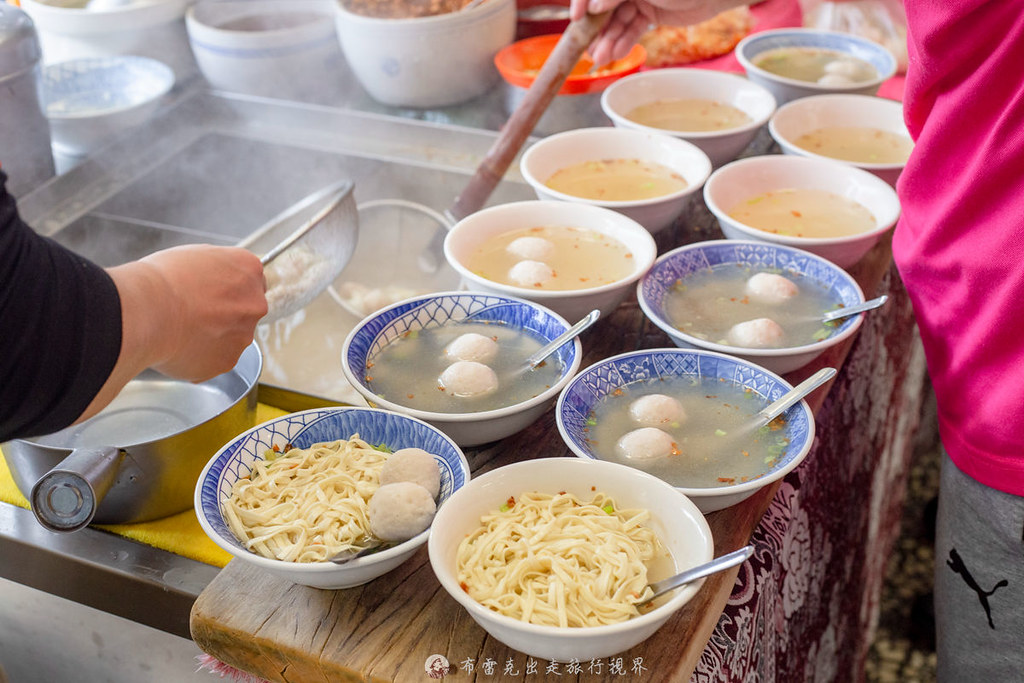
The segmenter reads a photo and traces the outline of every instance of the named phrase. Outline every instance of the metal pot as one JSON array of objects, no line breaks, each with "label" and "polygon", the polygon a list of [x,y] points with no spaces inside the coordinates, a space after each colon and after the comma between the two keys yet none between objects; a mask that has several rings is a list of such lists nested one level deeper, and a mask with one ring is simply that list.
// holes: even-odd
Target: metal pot
[{"label": "metal pot", "polygon": [[50,435],[7,442],[1,447],[18,488],[28,497],[37,520],[49,530],[71,532],[92,523],[130,523],[152,520],[192,508],[195,485],[202,468],[220,447],[255,424],[258,380],[262,367],[262,356],[255,342],[246,349],[232,370],[200,384],[171,379],[149,370],[132,380],[107,407],[90,419]]}]

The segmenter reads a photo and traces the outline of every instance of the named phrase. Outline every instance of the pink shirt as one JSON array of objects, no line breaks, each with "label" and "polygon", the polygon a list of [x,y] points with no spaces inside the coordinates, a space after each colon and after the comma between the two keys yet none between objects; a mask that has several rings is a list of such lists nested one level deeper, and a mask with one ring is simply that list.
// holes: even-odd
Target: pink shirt
[{"label": "pink shirt", "polygon": [[894,234],[893,255],[913,303],[938,403],[940,433],[947,452],[960,469],[983,484],[1017,495],[1024,495],[1024,8],[1019,1],[971,1],[907,0],[909,63],[905,96],[905,117],[917,145],[898,183],[903,214]]}]

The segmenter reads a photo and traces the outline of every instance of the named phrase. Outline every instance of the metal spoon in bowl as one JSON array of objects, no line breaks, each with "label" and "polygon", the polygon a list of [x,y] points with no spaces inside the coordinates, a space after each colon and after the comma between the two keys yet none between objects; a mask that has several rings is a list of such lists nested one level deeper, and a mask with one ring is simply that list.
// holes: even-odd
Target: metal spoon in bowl
[{"label": "metal spoon in bowl", "polygon": [[764,408],[755,415],[753,426],[755,430],[768,424],[820,386],[834,377],[837,372],[835,368],[827,367],[821,369],[784,394],[778,399]]},{"label": "metal spoon in bowl", "polygon": [[527,358],[524,365],[519,372],[532,370],[539,366],[546,358],[596,322],[600,315],[599,310],[595,309],[560,335]]},{"label": "metal spoon in bowl", "polygon": [[857,314],[880,307],[886,303],[888,299],[888,295],[883,295],[878,297],[853,306],[846,307],[827,312],[821,318],[822,322],[830,322]]},{"label": "metal spoon in bowl", "polygon": [[356,551],[350,548],[345,550],[324,561],[340,565],[345,564],[353,560],[391,548],[400,542],[394,541],[386,541],[377,540],[373,544]]},{"label": "metal spoon in bowl", "polygon": [[714,573],[733,567],[747,560],[753,554],[754,548],[751,544],[740,549],[721,556],[710,561],[687,570],[669,578],[649,584],[649,588],[653,591],[652,599],[672,590]]}]

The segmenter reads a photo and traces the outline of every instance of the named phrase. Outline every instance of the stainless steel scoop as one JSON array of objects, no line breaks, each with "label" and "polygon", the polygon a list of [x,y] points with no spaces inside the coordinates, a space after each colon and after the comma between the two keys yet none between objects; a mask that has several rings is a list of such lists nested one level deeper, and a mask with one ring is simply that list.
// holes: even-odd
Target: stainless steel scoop
[{"label": "stainless steel scoop", "polygon": [[354,184],[348,180],[342,180],[314,192],[266,223],[237,245],[263,255],[261,259],[267,281],[268,312],[260,323],[271,322],[294,314],[323,292],[338,276],[348,263],[356,246],[358,231],[358,212],[353,194]]}]

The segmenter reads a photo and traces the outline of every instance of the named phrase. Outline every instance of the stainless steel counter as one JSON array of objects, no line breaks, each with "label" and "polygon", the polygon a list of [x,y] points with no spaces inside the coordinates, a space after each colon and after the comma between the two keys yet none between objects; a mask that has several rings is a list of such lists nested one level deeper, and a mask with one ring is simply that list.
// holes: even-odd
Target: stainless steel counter
[{"label": "stainless steel counter", "polygon": [[[416,201],[440,211],[452,203],[497,135],[491,130],[451,124],[453,116],[485,128],[500,125],[493,95],[476,104],[432,114],[438,121],[424,121],[431,113],[362,111],[230,95],[196,88],[182,93],[154,119],[19,200],[21,216],[36,229],[107,267],[166,247],[191,242],[233,244],[302,197],[341,176],[355,180],[357,202],[393,197]],[[192,603],[219,569],[91,527],[66,536],[44,530],[28,510],[0,502],[0,576],[188,639],[188,618]],[[264,377],[272,370],[287,379],[289,362],[321,363],[318,375],[335,375],[344,383],[337,357],[339,340],[358,319],[323,296],[286,329],[263,331],[267,362]],[[514,169],[492,197],[492,204],[534,197]],[[326,355],[320,360],[310,353],[309,346],[326,338]],[[360,233],[361,249],[373,249],[379,236]],[[332,394],[320,387],[287,386],[308,393]],[[341,385],[331,399],[345,401]],[[405,249],[416,249],[416,239],[402,244]]]}]

